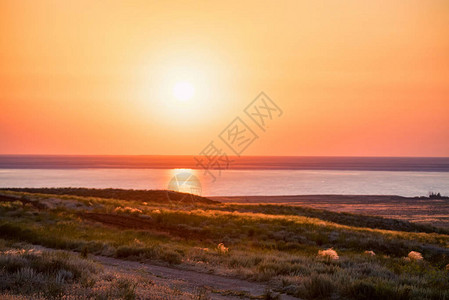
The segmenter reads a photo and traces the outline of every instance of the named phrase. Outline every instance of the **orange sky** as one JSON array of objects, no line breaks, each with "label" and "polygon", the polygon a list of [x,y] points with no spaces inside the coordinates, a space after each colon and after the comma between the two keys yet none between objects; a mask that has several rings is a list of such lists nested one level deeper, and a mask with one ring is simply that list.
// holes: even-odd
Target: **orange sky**
[{"label": "orange sky", "polygon": [[[197,154],[237,116],[243,116],[243,109],[261,91],[265,91],[283,110],[283,116],[273,121],[266,132],[257,131],[260,137],[246,150],[245,155],[339,155],[374,156],[449,156],[449,1],[203,1],[194,2],[128,1],[0,1],[0,154]],[[182,104],[172,97],[172,89],[180,81],[190,82],[195,89],[193,98]]]}]

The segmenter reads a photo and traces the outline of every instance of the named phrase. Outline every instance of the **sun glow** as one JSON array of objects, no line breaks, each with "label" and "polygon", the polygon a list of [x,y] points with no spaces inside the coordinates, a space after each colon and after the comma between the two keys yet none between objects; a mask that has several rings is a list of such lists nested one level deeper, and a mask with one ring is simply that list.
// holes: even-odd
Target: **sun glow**
[{"label": "sun glow", "polygon": [[188,82],[180,82],[176,83],[173,89],[173,94],[176,99],[180,101],[187,101],[191,99],[194,95],[195,91],[195,88]]},{"label": "sun glow", "polygon": [[[164,124],[179,131],[184,130],[199,130],[199,126],[203,126],[209,122],[215,122],[219,119],[227,117],[226,113],[233,109],[229,99],[234,99],[229,95],[231,90],[227,84],[226,69],[217,55],[200,48],[195,48],[190,51],[171,51],[165,48],[158,57],[147,58],[146,62],[142,63],[141,83],[136,102],[139,108],[139,114],[153,124]],[[188,138],[184,131],[182,138]],[[152,119],[148,119],[148,115],[152,115]]]}]

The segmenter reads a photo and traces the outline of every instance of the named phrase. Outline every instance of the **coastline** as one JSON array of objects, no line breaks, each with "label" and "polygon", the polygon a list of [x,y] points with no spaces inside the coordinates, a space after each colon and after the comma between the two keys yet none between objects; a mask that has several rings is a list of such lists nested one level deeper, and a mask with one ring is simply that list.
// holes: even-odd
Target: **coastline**
[{"label": "coastline", "polygon": [[405,197],[393,195],[337,195],[306,195],[284,196],[235,196],[209,197],[210,199],[226,203],[251,204],[257,204],[266,205],[270,204],[279,205],[295,205],[338,212],[342,212],[369,215],[409,221],[414,223],[429,224],[441,227],[449,228],[449,199],[431,199],[424,197]]}]

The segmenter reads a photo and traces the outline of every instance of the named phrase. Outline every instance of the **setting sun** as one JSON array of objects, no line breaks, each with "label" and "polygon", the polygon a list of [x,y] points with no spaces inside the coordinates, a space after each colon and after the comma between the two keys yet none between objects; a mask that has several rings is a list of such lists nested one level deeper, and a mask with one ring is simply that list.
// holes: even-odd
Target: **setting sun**
[{"label": "setting sun", "polygon": [[195,92],[194,88],[190,83],[186,82],[179,82],[174,86],[173,90],[173,94],[176,99],[180,101],[185,101],[190,100],[193,96]]}]

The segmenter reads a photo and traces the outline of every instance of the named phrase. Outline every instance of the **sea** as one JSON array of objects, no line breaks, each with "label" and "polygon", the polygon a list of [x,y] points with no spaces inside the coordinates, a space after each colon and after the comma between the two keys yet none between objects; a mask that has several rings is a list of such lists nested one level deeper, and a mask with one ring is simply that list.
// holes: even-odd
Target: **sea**
[{"label": "sea", "polygon": [[13,187],[72,187],[140,189],[171,189],[174,179],[185,178],[179,175],[188,174],[200,188],[198,193],[204,196],[313,195],[333,194],[372,195],[425,196],[432,192],[449,196],[449,157],[317,157],[257,156],[231,157],[226,161],[211,157],[177,156],[104,156],[0,155],[0,188]]}]

